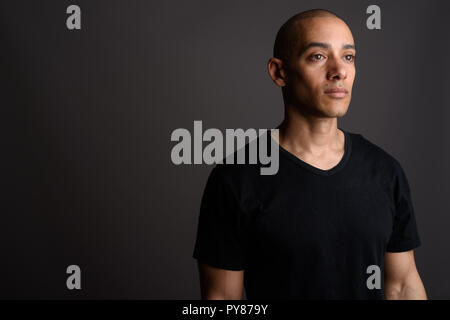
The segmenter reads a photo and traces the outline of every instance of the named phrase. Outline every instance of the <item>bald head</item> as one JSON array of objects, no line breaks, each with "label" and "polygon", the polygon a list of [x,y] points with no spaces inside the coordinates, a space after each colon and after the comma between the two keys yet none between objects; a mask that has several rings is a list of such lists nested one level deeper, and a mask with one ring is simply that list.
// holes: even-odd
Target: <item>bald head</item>
[{"label": "bald head", "polygon": [[[294,110],[323,118],[338,117],[343,116],[347,111],[351,98],[351,93],[356,71],[355,62],[356,50],[352,33],[347,24],[335,14],[326,10],[316,9],[303,12],[292,17],[281,27],[277,35],[274,48],[274,56],[268,60],[268,70],[271,78],[282,90],[283,97],[287,110]],[[335,90],[340,89],[342,94],[331,94],[331,89]]]},{"label": "bald head", "polygon": [[301,39],[301,22],[307,19],[313,18],[324,17],[329,17],[338,19],[344,21],[338,16],[333,12],[323,9],[313,9],[311,10],[305,11],[297,14],[288,19],[282,26],[279,30],[277,34],[274,46],[273,52],[273,56],[281,60],[285,61],[289,60],[290,56],[293,52],[298,46]]}]

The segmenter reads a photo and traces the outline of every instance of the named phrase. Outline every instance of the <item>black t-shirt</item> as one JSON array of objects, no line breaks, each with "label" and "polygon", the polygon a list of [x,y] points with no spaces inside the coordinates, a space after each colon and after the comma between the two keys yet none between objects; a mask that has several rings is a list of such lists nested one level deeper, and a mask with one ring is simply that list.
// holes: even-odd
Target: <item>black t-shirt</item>
[{"label": "black t-shirt", "polygon": [[[202,200],[193,257],[206,264],[227,270],[244,270],[244,283],[247,299],[384,299],[384,258],[386,252],[398,252],[410,250],[420,246],[421,242],[417,229],[409,187],[405,173],[397,160],[361,135],[341,130],[345,133],[345,152],[339,163],[329,170],[323,170],[308,164],[279,146],[279,169],[276,175],[260,175],[259,165],[243,164],[216,164],[207,181]],[[382,287],[369,289],[367,279],[376,272],[367,268],[372,265],[379,266]]]}]

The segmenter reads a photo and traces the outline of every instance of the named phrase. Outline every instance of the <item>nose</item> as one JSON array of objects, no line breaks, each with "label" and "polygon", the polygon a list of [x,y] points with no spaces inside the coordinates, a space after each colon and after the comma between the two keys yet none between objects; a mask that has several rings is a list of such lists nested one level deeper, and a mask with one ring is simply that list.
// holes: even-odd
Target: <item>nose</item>
[{"label": "nose", "polygon": [[328,59],[328,63],[329,63],[328,67],[327,78],[329,80],[341,80],[346,78],[347,76],[347,71],[344,62],[335,57],[333,57]]}]

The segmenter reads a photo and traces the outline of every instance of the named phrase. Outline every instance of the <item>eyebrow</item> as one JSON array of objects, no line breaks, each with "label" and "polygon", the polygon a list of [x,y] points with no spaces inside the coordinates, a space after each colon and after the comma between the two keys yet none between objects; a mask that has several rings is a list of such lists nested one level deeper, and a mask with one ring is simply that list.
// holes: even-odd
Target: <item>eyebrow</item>
[{"label": "eyebrow", "polygon": [[[302,48],[301,53],[313,47],[318,47],[326,49],[330,49],[331,47],[331,45],[327,43],[319,42],[312,42]],[[356,50],[356,48],[354,44],[344,44],[342,47],[343,50],[350,49]]]}]

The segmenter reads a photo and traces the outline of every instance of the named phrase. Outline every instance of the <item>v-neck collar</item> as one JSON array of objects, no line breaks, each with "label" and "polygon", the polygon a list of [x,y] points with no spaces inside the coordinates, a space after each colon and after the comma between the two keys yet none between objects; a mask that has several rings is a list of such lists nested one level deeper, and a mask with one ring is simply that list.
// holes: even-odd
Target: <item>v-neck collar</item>
[{"label": "v-neck collar", "polygon": [[[338,164],[331,168],[327,170],[320,169],[309,164],[291,153],[285,149],[280,145],[278,145],[281,154],[285,155],[288,158],[304,168],[316,174],[323,176],[329,176],[334,174],[341,170],[345,166],[349,159],[352,150],[352,146],[351,135],[346,131],[341,128],[337,128],[343,132],[345,137],[345,141],[344,154]],[[272,138],[276,144],[278,142],[272,137]]]}]

